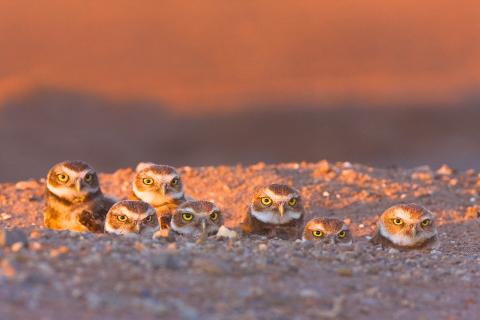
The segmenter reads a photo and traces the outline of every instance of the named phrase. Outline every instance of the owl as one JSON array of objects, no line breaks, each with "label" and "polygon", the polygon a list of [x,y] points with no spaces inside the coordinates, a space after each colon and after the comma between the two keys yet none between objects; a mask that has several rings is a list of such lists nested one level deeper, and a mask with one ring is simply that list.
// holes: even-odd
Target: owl
[{"label": "owl", "polygon": [[347,224],[342,220],[334,218],[328,217],[324,217],[320,218],[316,218],[309,221],[305,227],[303,234],[302,241],[311,241],[316,243],[320,243],[341,245],[351,245],[353,242],[352,238],[352,234]]},{"label": "owl", "polygon": [[439,243],[434,215],[424,207],[416,204],[399,204],[388,209],[383,213],[377,226],[373,237],[370,242],[375,245],[381,245],[385,247],[391,247],[403,251],[438,249]]},{"label": "owl", "polygon": [[46,184],[44,215],[44,222],[46,227],[54,229],[66,229],[79,232],[88,231],[98,233],[103,232],[105,218],[109,210],[115,202],[115,200],[105,197],[101,191],[98,178],[96,173],[92,167],[86,163],[81,161],[66,161],[56,165],[49,171]]},{"label": "owl", "polygon": [[276,184],[270,184],[257,187],[254,192],[253,199],[243,223],[243,234],[247,236],[254,234],[266,236],[276,236],[285,239],[293,240],[299,238],[303,229],[304,213],[304,208],[302,203],[302,199],[298,191],[286,185]]},{"label": "owl", "polygon": [[131,200],[140,200],[149,203],[155,208],[160,224],[161,228],[169,228],[171,218],[177,207],[186,201],[182,181],[178,172],[172,167],[164,165],[150,165],[145,167],[137,172],[133,182],[133,187],[128,199]]},{"label": "owl", "polygon": [[183,235],[197,236],[202,234],[211,235],[215,235],[224,222],[223,216],[221,210],[215,206],[212,202],[200,200],[192,200],[184,203],[177,208],[171,220],[171,228],[176,232]]},{"label": "owl", "polygon": [[150,236],[161,228],[160,227],[155,209],[149,204],[143,201],[125,200],[117,203],[110,209],[106,217],[105,224],[105,233],[123,234],[121,235],[130,234],[136,234]]}]

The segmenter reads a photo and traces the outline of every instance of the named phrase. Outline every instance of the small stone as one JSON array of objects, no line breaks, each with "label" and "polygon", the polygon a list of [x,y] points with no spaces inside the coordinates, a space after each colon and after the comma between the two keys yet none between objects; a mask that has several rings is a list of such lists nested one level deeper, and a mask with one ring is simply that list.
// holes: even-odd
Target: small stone
[{"label": "small stone", "polygon": [[11,247],[12,251],[16,252],[23,248],[24,248],[24,243],[20,242],[18,242],[14,243]]},{"label": "small stone", "polygon": [[34,251],[37,251],[42,249],[42,245],[38,242],[34,241],[29,244],[30,249]]},{"label": "small stone", "polygon": [[389,254],[396,254],[401,252],[399,250],[394,248],[390,248],[389,250]]},{"label": "small stone", "polygon": [[218,234],[217,232],[217,237],[221,236],[224,237],[234,240],[239,240],[239,236],[238,235],[235,231],[231,230],[230,230],[223,225],[219,228]]},{"label": "small stone", "polygon": [[443,165],[442,166],[442,167],[437,170],[436,173],[440,175],[451,175],[453,172],[453,170],[445,164]]},{"label": "small stone", "polygon": [[16,183],[15,188],[18,190],[24,190],[28,188],[33,189],[37,187],[38,185],[38,184],[35,180],[31,179],[32,180],[25,181],[21,181]]},{"label": "small stone", "polygon": [[302,244],[303,247],[307,248],[311,248],[315,247],[315,243],[311,241],[304,241]]},{"label": "small stone", "polygon": [[199,258],[199,259],[194,260],[192,267],[196,269],[212,275],[220,276],[225,275],[229,275],[232,273],[232,269],[230,265],[220,260],[216,259]]},{"label": "small stone", "polygon": [[319,292],[315,290],[311,289],[302,289],[300,292],[300,296],[304,298],[319,298],[320,296]]},{"label": "small stone", "polygon": [[146,246],[142,243],[137,241],[135,244],[134,248],[138,251],[142,251],[146,249]]},{"label": "small stone", "polygon": [[41,234],[40,233],[35,231],[34,233],[33,231],[30,235],[31,238],[41,238]]},{"label": "small stone", "polygon": [[339,268],[338,270],[337,268],[337,273],[342,276],[350,277],[353,276],[353,271],[349,268]]},{"label": "small stone", "polygon": [[268,249],[267,245],[263,243],[259,245],[259,250],[264,251]]},{"label": "small stone", "polygon": [[26,234],[22,231],[17,229],[9,230],[3,229],[5,230],[0,230],[0,245],[3,247],[9,247],[13,245],[15,243],[19,242],[23,243],[26,248],[28,246],[28,242]]},{"label": "small stone", "polygon": [[366,290],[365,289],[365,294],[369,297],[375,298],[380,296],[380,294],[379,287],[373,287]]}]

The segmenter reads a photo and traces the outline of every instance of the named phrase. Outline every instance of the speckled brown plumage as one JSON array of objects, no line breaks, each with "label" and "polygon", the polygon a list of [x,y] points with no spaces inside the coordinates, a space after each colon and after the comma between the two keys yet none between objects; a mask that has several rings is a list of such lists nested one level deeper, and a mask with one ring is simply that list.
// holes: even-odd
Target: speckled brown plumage
[{"label": "speckled brown plumage", "polygon": [[311,241],[317,243],[321,242],[324,243],[343,245],[351,245],[353,241],[352,234],[347,224],[342,220],[330,217],[321,217],[310,220],[305,227],[302,238],[305,241]]}]

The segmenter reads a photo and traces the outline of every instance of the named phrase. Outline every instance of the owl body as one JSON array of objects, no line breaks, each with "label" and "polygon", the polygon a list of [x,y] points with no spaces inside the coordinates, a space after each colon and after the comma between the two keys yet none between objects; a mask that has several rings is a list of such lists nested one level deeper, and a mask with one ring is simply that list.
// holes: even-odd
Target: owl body
[{"label": "owl body", "polygon": [[215,235],[224,222],[223,215],[220,209],[213,204],[212,202],[200,200],[192,200],[184,203],[178,207],[173,216],[171,222],[171,228],[176,232],[183,235],[196,236],[203,234],[210,236],[211,235]]},{"label": "owl body", "polygon": [[107,215],[105,223],[105,233],[112,233],[122,235],[136,234],[146,236],[151,236],[160,229],[159,223],[155,209],[149,204],[143,201],[127,200],[119,202],[112,206]]},{"label": "owl body", "polygon": [[152,164],[145,167],[137,172],[133,182],[133,187],[128,199],[131,200],[140,200],[148,203],[154,207],[157,213],[161,228],[169,228],[172,215],[179,206],[186,201],[180,174],[172,167],[164,165],[154,165]]},{"label": "owl body", "polygon": [[265,236],[276,236],[281,238],[293,240],[299,238],[303,229],[304,214],[304,210],[300,194],[293,188],[286,185],[276,184],[271,184],[258,187],[255,190],[254,195],[243,224],[243,234],[247,236],[254,234]]},{"label": "owl body", "polygon": [[340,245],[352,245],[353,241],[352,234],[347,224],[342,220],[334,218],[328,217],[323,217],[321,218],[316,218],[309,221],[305,227],[302,238],[303,241],[311,241],[316,243],[320,243]]},{"label": "owl body", "polygon": [[115,202],[113,199],[105,197],[101,191],[97,175],[93,168],[84,162],[80,161],[65,161],[53,167],[48,174],[45,195],[44,222],[46,227],[54,229],[66,229],[81,232],[88,231],[98,233],[103,232],[105,218],[108,211]]},{"label": "owl body", "polygon": [[414,204],[400,204],[387,209],[382,215],[375,231],[375,233],[371,240],[372,244],[377,245],[381,245],[384,247],[391,247],[403,251],[437,249],[440,245],[437,232],[434,215],[424,207]]}]

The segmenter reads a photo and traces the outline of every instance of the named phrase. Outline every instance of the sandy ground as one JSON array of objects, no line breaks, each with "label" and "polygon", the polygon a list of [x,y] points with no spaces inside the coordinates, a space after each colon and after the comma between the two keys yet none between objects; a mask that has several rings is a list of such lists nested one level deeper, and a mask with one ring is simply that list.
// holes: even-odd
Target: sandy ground
[{"label": "sandy ground", "polygon": [[[347,220],[357,240],[365,240],[373,231],[380,214],[388,207],[403,202],[414,202],[425,206],[436,215],[442,247],[429,253],[404,253],[368,246],[336,247],[253,237],[236,241],[220,241],[213,236],[205,245],[182,239],[169,244],[165,239],[145,239],[48,230],[43,227],[42,216],[44,180],[0,184],[0,228],[19,228],[28,235],[28,249],[17,246],[0,248],[0,319],[188,319],[417,319],[473,319],[479,314],[480,273],[478,208],[479,175],[473,171],[456,172],[445,168],[435,173],[427,167],[412,169],[376,169],[357,164],[343,163],[334,164],[322,161],[317,163],[293,163],[268,166],[261,164],[251,166],[180,168],[187,192],[198,198],[214,201],[225,213],[227,226],[235,228],[241,222],[255,186],[267,183],[286,183],[298,189],[305,200],[308,219],[318,216],[332,216]],[[134,174],[131,169],[123,169],[111,174],[100,174],[104,193],[121,199],[126,197]]]}]

